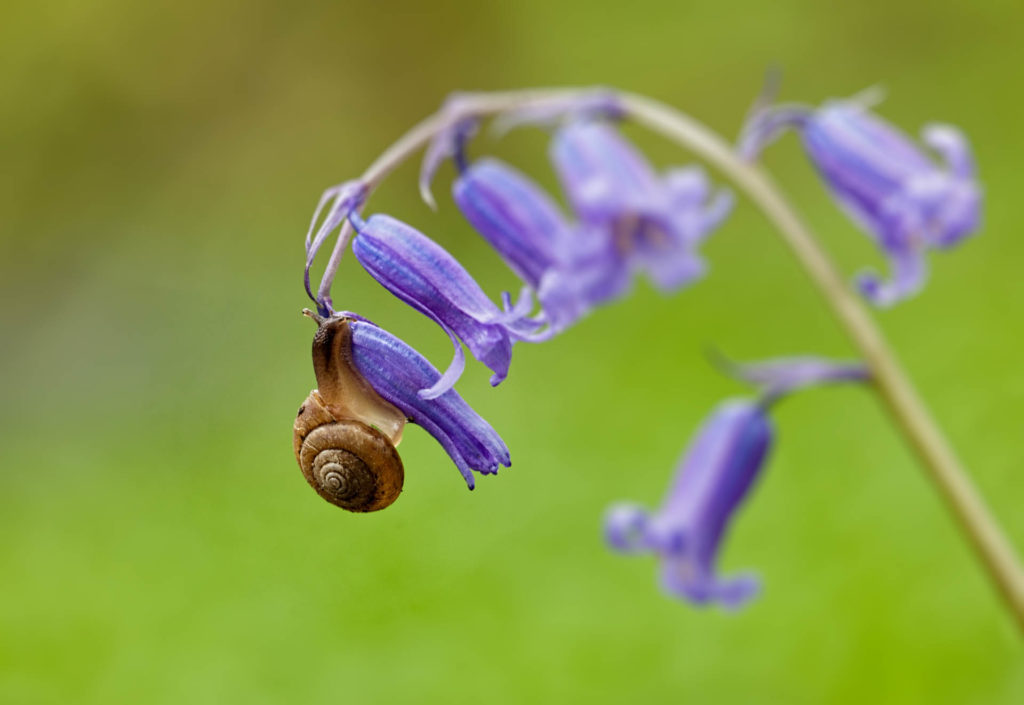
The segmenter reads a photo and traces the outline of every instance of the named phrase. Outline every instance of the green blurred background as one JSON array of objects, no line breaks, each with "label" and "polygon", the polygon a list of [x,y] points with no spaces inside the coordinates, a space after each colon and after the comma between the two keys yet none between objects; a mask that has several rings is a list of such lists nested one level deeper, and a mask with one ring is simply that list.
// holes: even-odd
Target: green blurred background
[{"label": "green blurred background", "polygon": [[[849,345],[764,219],[746,202],[708,245],[712,277],[668,300],[646,287],[547,345],[518,347],[508,382],[492,390],[480,365],[471,366],[459,389],[508,441],[515,465],[469,492],[440,446],[414,426],[402,446],[408,477],[402,498],[384,513],[356,517],[325,504],[304,484],[291,452],[291,418],[313,383],[301,280],[302,236],[321,189],[359,173],[382,149],[454,91],[549,85],[607,84],[660,97],[733,136],[769,65],[784,68],[783,98],[817,101],[883,83],[890,95],[881,112],[910,131],[935,118],[961,125],[974,141],[987,195],[985,230],[954,254],[933,256],[933,280],[923,296],[878,317],[1013,541],[1024,548],[1022,453],[1024,374],[1020,361],[1024,247],[1020,234],[1022,9],[1018,2],[705,3],[475,2],[296,3],[96,0],[6,4],[0,16],[0,292],[4,322],[0,346],[0,702],[7,703],[763,702],[1024,703],[1024,648],[1006,612],[920,469],[867,391],[839,389],[810,392],[779,407],[780,443],[761,484],[733,528],[723,560],[727,572],[752,567],[764,577],[764,595],[739,615],[696,610],[657,591],[654,560],[614,557],[600,542],[601,512],[615,499],[658,503],[683,444],[713,403],[743,390],[710,369],[701,350],[712,344],[741,359],[795,353],[850,354]],[[413,222],[458,255],[495,295],[514,280],[446,200],[435,215],[416,199],[416,164],[398,170],[369,205]],[[839,214],[788,137],[766,159],[848,274],[880,260],[867,239]],[[446,365],[447,337],[377,287],[348,257],[335,290],[335,302],[368,315]],[[498,153],[553,185],[543,134],[525,131],[497,144],[483,137],[473,150]],[[656,137],[629,131],[658,164],[686,163],[690,156]],[[445,193],[452,172],[445,167],[436,191]]]}]

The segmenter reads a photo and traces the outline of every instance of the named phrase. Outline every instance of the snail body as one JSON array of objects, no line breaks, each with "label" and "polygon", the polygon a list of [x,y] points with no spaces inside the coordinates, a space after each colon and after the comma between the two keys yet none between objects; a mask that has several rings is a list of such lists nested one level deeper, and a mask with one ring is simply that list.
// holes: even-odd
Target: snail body
[{"label": "snail body", "polygon": [[373,512],[389,506],[400,494],[404,479],[404,469],[396,448],[406,421],[403,413],[378,395],[353,366],[351,360],[351,335],[346,318],[318,319],[319,327],[313,343],[313,359],[318,388],[312,391],[300,408],[293,427],[293,445],[296,458],[307,482],[328,502],[352,512]]}]

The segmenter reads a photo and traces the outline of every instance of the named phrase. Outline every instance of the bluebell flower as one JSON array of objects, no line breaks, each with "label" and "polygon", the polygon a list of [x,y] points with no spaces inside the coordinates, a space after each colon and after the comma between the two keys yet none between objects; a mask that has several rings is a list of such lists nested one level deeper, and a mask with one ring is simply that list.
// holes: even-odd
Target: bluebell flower
[{"label": "bluebell flower", "polygon": [[499,160],[484,157],[464,169],[453,185],[454,200],[465,217],[524,282],[536,292],[547,321],[554,331],[561,331],[594,307],[624,293],[629,287],[629,270],[606,230],[582,227],[567,221],[559,207],[545,191],[526,176]]},{"label": "bluebell flower", "polygon": [[699,605],[717,603],[729,608],[738,608],[758,592],[758,580],[750,573],[724,579],[717,574],[717,556],[732,520],[761,473],[772,448],[775,433],[767,409],[784,395],[815,385],[867,381],[870,375],[860,362],[835,362],[813,357],[798,357],[743,364],[727,362],[729,373],[761,389],[759,400],[729,400],[716,407],[692,440],[679,465],[674,480],[661,507],[653,513],[631,502],[614,505],[605,516],[605,539],[614,550],[627,554],[654,553],[661,559],[661,583],[665,591]]},{"label": "bluebell flower", "polygon": [[875,273],[860,274],[858,287],[867,298],[879,306],[888,306],[919,291],[927,277],[924,252],[930,248],[952,248],[979,227],[981,199],[972,153],[964,135],[951,125],[926,125],[921,140],[946,162],[940,166],[903,133],[873,114],[861,100],[828,101],[820,108],[784,105],[759,111],[749,123],[740,142],[740,152],[750,159],[787,128],[799,132],[808,157],[821,175],[837,203],[870,234],[891,262],[891,281],[882,281]]},{"label": "bluebell flower", "polygon": [[386,215],[377,214],[364,221],[358,213],[352,212],[349,219],[357,233],[352,246],[354,255],[367,272],[396,296],[440,325],[453,341],[454,358],[446,373],[419,392],[424,399],[438,398],[451,388],[463,371],[464,359],[459,340],[464,341],[474,357],[494,371],[490,384],[497,385],[508,375],[512,345],[517,340],[539,341],[546,337],[537,330],[541,324],[529,318],[533,301],[526,290],[514,307],[508,295],[504,295],[504,309],[498,308],[457,260],[431,239],[410,226]]},{"label": "bluebell flower", "polygon": [[732,192],[722,189],[708,202],[709,188],[702,171],[696,167],[671,171],[665,176],[659,175],[641,154],[610,125],[603,121],[579,120],[568,123],[557,131],[552,142],[551,157],[573,210],[583,224],[608,231],[620,255],[632,269],[645,272],[660,290],[671,292],[699,278],[705,266],[695,250],[704,238],[719,225],[732,208]]},{"label": "bluebell flower", "polygon": [[497,432],[465,402],[455,390],[450,388],[434,398],[426,399],[416,391],[436,386],[442,375],[425,357],[400,339],[365,319],[350,313],[341,313],[342,317],[348,318],[351,335],[351,359],[356,370],[382,398],[396,407],[413,423],[420,425],[437,440],[454,462],[471,490],[474,486],[473,470],[486,475],[496,473],[499,467],[510,465],[509,450]]},{"label": "bluebell flower", "polygon": [[617,505],[606,516],[605,528],[608,545],[624,553],[654,552],[661,558],[661,583],[666,591],[696,604],[715,602],[731,608],[739,607],[757,593],[759,583],[752,575],[745,575],[724,579],[717,575],[717,555],[730,522],[759,475],[772,445],[774,431],[762,404],[741,400],[726,401],[715,409],[694,438],[680,465],[668,495],[660,508],[652,514],[635,505]]}]

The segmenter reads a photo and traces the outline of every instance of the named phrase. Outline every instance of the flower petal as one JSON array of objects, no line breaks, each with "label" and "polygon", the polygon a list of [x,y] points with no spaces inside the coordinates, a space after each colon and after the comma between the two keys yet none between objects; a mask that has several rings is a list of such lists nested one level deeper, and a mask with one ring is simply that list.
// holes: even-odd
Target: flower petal
[{"label": "flower petal", "polygon": [[925,126],[922,131],[922,141],[942,156],[952,174],[961,179],[968,180],[974,179],[976,175],[976,167],[972,151],[966,137],[962,131],[951,125],[934,123]]},{"label": "flower petal", "polygon": [[859,275],[857,281],[858,287],[864,296],[875,305],[884,308],[892,305],[917,293],[923,286],[927,273],[927,266],[923,256],[917,249],[908,249],[901,252],[894,252],[889,255],[892,269],[892,279],[885,283],[873,272],[864,272]]},{"label": "flower petal", "polygon": [[742,607],[760,593],[760,581],[754,574],[746,573],[724,579],[714,576],[711,572],[694,569],[687,561],[668,558],[661,563],[660,580],[662,588],[671,595],[682,598],[695,605],[701,606],[716,603],[729,610],[735,610]]},{"label": "flower petal", "polygon": [[[399,298],[439,323],[451,337],[458,357],[457,337],[465,343],[475,357],[493,370],[492,384],[497,384],[506,377],[511,359],[512,336],[529,337],[530,322],[519,327],[490,300],[469,273],[445,250],[417,230],[386,215],[375,215],[364,221],[354,214],[350,219],[359,234],[353,244],[353,252],[364,268],[379,282]],[[428,392],[429,397],[443,390],[443,386]],[[445,385],[452,380],[452,375],[445,374]]]},{"label": "flower petal", "polygon": [[660,290],[671,292],[699,278],[705,268],[693,250],[721,220],[731,205],[730,197],[716,197],[709,212],[705,212],[707,185],[703,172],[696,168],[672,170],[663,178],[657,174],[644,157],[610,125],[593,121],[571,123],[559,130],[552,143],[551,155],[570,202],[586,227],[607,229],[615,242],[619,257],[627,261],[631,269],[645,271]]},{"label": "flower petal", "polygon": [[433,386],[441,375],[421,354],[396,337],[374,325],[360,320],[350,323],[352,335],[352,356],[354,365],[380,396],[400,409],[413,422],[423,427],[439,442],[455,463],[470,488],[474,488],[473,470],[486,474],[495,473],[500,466],[510,466],[509,449],[494,429],[471,408],[455,390],[451,389],[433,400],[422,399],[416,390]]},{"label": "flower petal", "polygon": [[583,221],[595,224],[606,224],[628,213],[659,217],[663,215],[662,191],[658,176],[645,158],[610,125],[596,121],[579,121],[568,124],[557,131],[551,145],[551,157],[573,209]]},{"label": "flower petal", "polygon": [[609,546],[622,553],[638,553],[647,548],[644,542],[644,534],[648,513],[645,509],[637,505],[622,503],[612,506],[606,514],[604,523],[605,539]]},{"label": "flower petal", "polygon": [[569,232],[569,226],[560,210],[551,197],[532,181],[518,171],[498,160],[486,158],[475,162],[462,173],[453,185],[454,200],[462,213],[474,228],[494,247],[504,260],[523,281],[536,288],[543,274],[560,260]]}]

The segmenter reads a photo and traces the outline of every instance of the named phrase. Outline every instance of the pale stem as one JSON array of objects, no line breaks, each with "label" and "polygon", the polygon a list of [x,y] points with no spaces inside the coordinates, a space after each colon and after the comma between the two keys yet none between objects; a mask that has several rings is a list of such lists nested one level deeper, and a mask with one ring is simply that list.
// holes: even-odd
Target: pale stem
[{"label": "pale stem", "polygon": [[[1013,614],[1019,627],[1024,631],[1024,572],[1012,547],[885,340],[877,325],[814,237],[763,170],[740,159],[727,141],[688,115],[644,96],[618,93],[618,104],[625,116],[683,146],[722,171],[766,214],[810,277],[868,366],[876,389],[899,430],[904,435],[957,520]],[[370,193],[397,166],[427,145],[435,135],[468,116],[486,116],[533,103],[567,100],[590,92],[594,89],[543,89],[463,96],[458,102],[419,123],[381,155],[362,175]],[[339,238],[321,285],[321,293],[328,294],[346,238]]]}]

